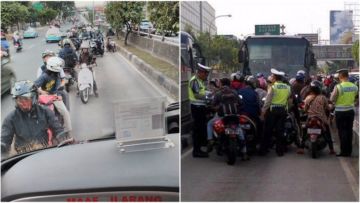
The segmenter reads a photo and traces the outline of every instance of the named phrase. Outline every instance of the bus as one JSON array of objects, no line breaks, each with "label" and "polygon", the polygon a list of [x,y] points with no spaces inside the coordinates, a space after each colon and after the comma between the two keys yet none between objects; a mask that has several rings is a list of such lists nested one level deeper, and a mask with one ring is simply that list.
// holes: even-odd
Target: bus
[{"label": "bus", "polygon": [[270,69],[273,68],[285,72],[288,77],[294,77],[299,70],[304,70],[307,77],[313,72],[310,67],[316,67],[316,62],[311,45],[308,40],[303,37],[293,36],[267,36],[250,36],[245,39],[240,48],[238,56],[240,64],[243,64],[243,75],[254,75],[258,73],[262,73],[265,75],[270,75]]}]

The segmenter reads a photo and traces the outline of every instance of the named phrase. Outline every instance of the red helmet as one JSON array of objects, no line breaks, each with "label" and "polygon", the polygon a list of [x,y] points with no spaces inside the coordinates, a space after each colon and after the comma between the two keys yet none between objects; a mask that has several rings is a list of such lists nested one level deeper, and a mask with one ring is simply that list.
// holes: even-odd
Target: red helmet
[{"label": "red helmet", "polygon": [[224,133],[225,129],[224,123],[223,123],[222,119],[218,119],[220,120],[216,120],[213,125],[213,130],[214,128],[215,132],[219,134]]}]

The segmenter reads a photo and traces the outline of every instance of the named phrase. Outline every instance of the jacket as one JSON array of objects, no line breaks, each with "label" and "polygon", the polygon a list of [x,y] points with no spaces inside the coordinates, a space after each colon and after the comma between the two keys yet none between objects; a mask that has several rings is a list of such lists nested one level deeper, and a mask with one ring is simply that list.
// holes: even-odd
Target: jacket
[{"label": "jacket", "polygon": [[54,136],[61,134],[64,130],[60,123],[56,117],[54,112],[47,108],[39,105],[35,104],[30,112],[25,112],[21,111],[18,107],[8,115],[4,120],[1,131],[1,152],[6,153],[10,151],[10,147],[12,143],[13,139],[15,139],[15,150],[19,152],[27,148],[29,144],[40,144],[47,145],[47,129],[49,128],[53,130]]}]

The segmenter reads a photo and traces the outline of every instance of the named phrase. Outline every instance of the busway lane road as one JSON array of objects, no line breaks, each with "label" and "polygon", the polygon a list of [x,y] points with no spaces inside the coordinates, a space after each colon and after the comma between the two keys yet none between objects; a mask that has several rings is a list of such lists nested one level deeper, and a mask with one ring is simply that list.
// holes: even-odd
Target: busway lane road
[{"label": "busway lane road", "polygon": [[[113,102],[123,100],[134,100],[144,98],[165,96],[165,93],[161,92],[158,88],[146,79],[124,58],[117,53],[107,53],[103,57],[97,57],[97,67],[95,67],[95,74],[98,87],[99,97],[91,96],[87,104],[83,104],[78,96],[76,96],[75,86],[72,86],[69,94],[70,102],[70,112],[72,124],[72,134],[76,140],[86,140],[99,138],[115,131],[114,120]],[[35,45],[36,49],[19,54],[16,59],[12,61],[12,65],[16,71],[19,79],[26,79],[35,80],[37,68],[41,65],[41,54],[44,49],[58,49],[57,45],[51,44],[46,44],[42,41]],[[9,94],[2,96],[2,106],[1,117],[2,121],[10,111],[14,109],[14,102]]]},{"label": "busway lane road", "polygon": [[210,158],[198,158],[194,159],[191,155],[191,150],[182,155],[181,163],[182,172],[181,179],[182,186],[181,197],[182,201],[357,201],[355,194],[359,191],[358,186],[353,184],[355,180],[350,181],[348,172],[342,166],[341,160],[333,155],[328,155],[328,149],[324,150],[318,159],[312,159],[307,151],[304,155],[300,155],[296,154],[296,148],[292,147],[283,157],[277,157],[274,149],[266,156],[262,157],[258,156],[253,156],[250,161],[242,161],[238,159],[234,166],[227,165],[225,161],[225,157],[218,157],[214,151],[210,154]]}]

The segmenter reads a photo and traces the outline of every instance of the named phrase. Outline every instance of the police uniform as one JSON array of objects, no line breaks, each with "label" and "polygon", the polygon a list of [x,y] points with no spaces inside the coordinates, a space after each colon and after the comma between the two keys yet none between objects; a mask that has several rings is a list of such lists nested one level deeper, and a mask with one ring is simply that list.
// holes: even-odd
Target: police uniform
[{"label": "police uniform", "polygon": [[[268,150],[271,140],[272,132],[275,127],[276,133],[277,143],[276,150],[278,155],[281,157],[284,151],[285,141],[282,136],[284,132],[284,123],[287,115],[288,105],[288,100],[290,96],[291,92],[290,86],[286,84],[279,80],[277,80],[269,89],[266,98],[264,106],[262,111],[265,112],[264,131],[260,151],[261,154],[265,154]],[[274,69],[271,69],[271,73],[275,75],[284,76],[285,74]]]},{"label": "police uniform", "polygon": [[[205,103],[206,87],[204,81],[200,79],[196,74],[189,80],[188,90],[189,98],[191,106],[191,112],[194,123],[193,124],[193,130],[192,134],[193,144],[193,157],[206,157],[208,156],[206,152],[201,151],[201,147],[202,141],[206,142],[206,131],[207,133],[206,126],[207,123],[206,118],[206,101]],[[210,68],[202,65],[198,64],[199,68],[206,71],[210,71]]]},{"label": "police uniform", "polygon": [[[358,94],[358,87],[354,84],[346,80],[335,86],[330,99],[331,101],[335,102],[335,114],[336,124],[338,129],[338,133],[340,140],[340,148],[341,152],[337,156],[351,156],[352,150],[353,125],[355,113],[355,99]],[[337,72],[347,71],[346,69],[342,69]]]}]

